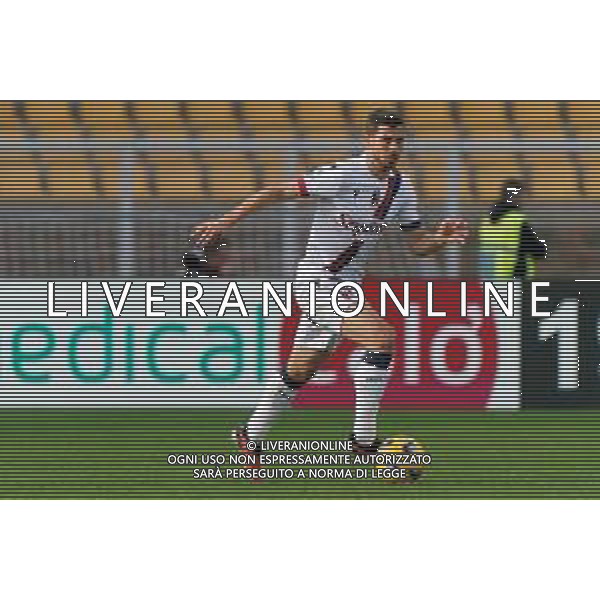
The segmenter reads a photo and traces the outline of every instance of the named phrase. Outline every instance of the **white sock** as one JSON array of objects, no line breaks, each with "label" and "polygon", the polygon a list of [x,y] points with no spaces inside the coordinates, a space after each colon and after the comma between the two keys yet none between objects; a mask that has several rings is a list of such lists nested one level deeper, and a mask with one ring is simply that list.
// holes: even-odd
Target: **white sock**
[{"label": "white sock", "polygon": [[286,385],[283,381],[281,375],[277,374],[269,379],[264,390],[260,401],[256,407],[247,425],[248,436],[253,440],[260,441],[264,439],[276,419],[285,409],[289,407],[295,395],[295,390]]},{"label": "white sock", "polygon": [[[353,433],[355,438],[360,444],[369,445],[375,441],[377,436],[377,418],[381,399],[389,381],[391,373],[391,369],[377,367],[364,361],[366,353],[363,349],[355,352],[352,357],[350,372],[353,378],[355,387],[355,415]],[[369,353],[376,356],[385,357],[385,353]]]}]

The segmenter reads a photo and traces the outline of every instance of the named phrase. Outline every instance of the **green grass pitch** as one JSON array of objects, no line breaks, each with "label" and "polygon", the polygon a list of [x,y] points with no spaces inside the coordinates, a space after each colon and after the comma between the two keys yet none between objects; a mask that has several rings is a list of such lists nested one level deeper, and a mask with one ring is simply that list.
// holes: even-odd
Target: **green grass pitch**
[{"label": "green grass pitch", "polygon": [[[244,480],[193,480],[193,466],[167,466],[168,453],[233,452],[230,429],[247,418],[247,411],[196,409],[3,409],[0,421],[0,499],[312,499],[345,498],[355,499],[600,498],[600,445],[598,431],[600,412],[535,411],[443,414],[387,412],[380,417],[381,435],[408,434],[420,440],[434,459],[421,480],[413,485],[396,485],[376,480],[270,480],[257,484]],[[351,423],[351,411],[289,410],[274,429],[271,439],[292,440],[346,439]]]}]

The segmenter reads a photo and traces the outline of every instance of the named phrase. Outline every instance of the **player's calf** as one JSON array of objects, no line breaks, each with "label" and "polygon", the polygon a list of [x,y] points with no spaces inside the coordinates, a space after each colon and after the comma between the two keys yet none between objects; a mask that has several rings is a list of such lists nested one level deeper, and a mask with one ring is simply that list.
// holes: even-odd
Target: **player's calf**
[{"label": "player's calf", "polygon": [[312,373],[302,379],[294,377],[284,370],[274,383],[276,385],[269,385],[265,396],[256,408],[246,427],[239,427],[234,430],[233,434],[240,452],[254,458],[253,462],[248,465],[251,469],[260,466],[261,450],[260,445],[275,419],[285,408],[289,406],[297,390],[310,380]]},{"label": "player's calf", "polygon": [[393,357],[391,352],[365,351],[356,351],[351,360],[350,371],[354,381],[355,391],[355,415],[353,431],[353,441],[362,446],[368,448],[376,444],[377,420],[380,404],[384,394],[391,375],[391,365]]},{"label": "player's calf", "polygon": [[283,411],[290,406],[297,391],[311,379],[326,353],[318,350],[303,348],[295,348],[292,353],[285,369],[279,374],[273,376],[266,384],[260,401],[256,407],[248,424],[248,432],[251,439],[258,441],[264,439],[275,420]]},{"label": "player's calf", "polygon": [[249,440],[258,443],[265,438],[272,425],[276,419],[284,410],[290,406],[297,391],[311,379],[312,373],[305,374],[300,378],[297,372],[293,375],[286,370],[267,383],[262,399],[256,407],[247,425],[247,433]]}]

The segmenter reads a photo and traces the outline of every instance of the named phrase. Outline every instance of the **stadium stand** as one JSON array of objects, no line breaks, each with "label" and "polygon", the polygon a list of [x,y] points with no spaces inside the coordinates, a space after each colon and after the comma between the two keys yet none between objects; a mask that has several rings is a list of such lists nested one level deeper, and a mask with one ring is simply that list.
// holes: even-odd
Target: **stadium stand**
[{"label": "stadium stand", "polygon": [[4,199],[22,199],[33,198],[42,196],[42,189],[40,183],[40,177],[37,165],[31,152],[17,151],[12,150],[8,152],[0,152],[0,197]]},{"label": "stadium stand", "polygon": [[24,102],[20,103],[20,113],[23,127],[29,130],[30,135],[38,139],[51,138],[70,138],[78,135],[79,132],[74,120],[69,102],[59,101],[54,102]]},{"label": "stadium stand", "polygon": [[92,136],[98,138],[104,138],[108,137],[113,138],[127,137],[131,136],[131,130],[124,102],[105,102],[81,101],[81,114],[83,125],[88,128]]},{"label": "stadium stand", "polygon": [[235,103],[231,102],[211,102],[188,102],[187,106],[189,122],[199,136],[210,138],[222,138],[239,137],[243,134],[239,117],[239,113],[236,112]]},{"label": "stadium stand", "polygon": [[139,102],[128,102],[126,108],[131,120],[141,135],[149,137],[165,137],[177,139],[186,135],[185,127],[182,118],[180,105],[176,102],[154,102],[150,103],[137,101]]},{"label": "stadium stand", "polygon": [[[251,161],[251,152],[240,152],[237,156],[242,171],[255,170],[254,177],[246,176],[235,187],[241,192],[261,178],[272,180],[287,176],[291,164],[277,152],[260,146],[260,139],[281,137],[306,140],[341,139],[341,148],[305,152],[302,161],[306,167],[336,160],[347,153],[348,140],[360,134],[362,121],[369,110],[390,103],[368,102],[82,102],[46,102],[0,103],[0,130],[3,139],[49,140],[59,138],[98,140],[109,137],[142,140],[149,138],[190,139],[194,140],[238,138],[257,141],[256,155],[260,160]],[[504,102],[457,102],[454,110],[449,102],[405,102],[400,104],[414,139],[456,138],[459,132],[464,139],[490,138],[495,139],[560,137],[566,135],[557,102],[514,102],[508,112]],[[208,156],[210,152],[191,151],[184,157],[170,153],[136,153],[143,159],[138,167],[140,177],[161,179],[155,193],[159,196],[171,197],[195,195],[212,186],[214,177],[201,174],[210,162],[210,169],[218,178],[234,167],[235,160]],[[115,189],[114,175],[116,154],[100,149],[94,151],[96,166],[91,168],[90,150],[59,159],[46,152],[40,160],[47,163],[51,195],[93,194],[99,180],[108,179],[107,187]],[[576,135],[591,135],[598,125],[598,105],[572,102],[566,104],[569,125]],[[417,157],[411,157],[412,165],[428,173],[419,180],[434,179],[423,185],[435,188],[437,179],[443,178],[443,163],[422,153]],[[3,183],[1,194],[19,195],[19,186]],[[545,172],[543,155],[526,161],[535,171],[537,165]],[[31,178],[23,180],[23,192],[31,194]],[[152,187],[138,184],[135,189],[141,194],[151,192]],[[565,185],[572,185],[572,169],[566,169]],[[3,152],[0,158],[4,166],[10,162],[10,154]],[[74,174],[76,181],[69,181],[68,173]],[[215,168],[215,163],[225,164],[226,168]]]},{"label": "stadium stand", "polygon": [[49,193],[52,198],[93,198],[98,194],[90,169],[90,165],[83,152],[63,152],[42,151],[40,159],[47,170],[48,176]]},{"label": "stadium stand", "polygon": [[[290,178],[317,165],[332,163],[357,150],[365,116],[373,108],[394,106],[405,117],[409,133],[404,169],[413,175],[418,192],[432,215],[443,213],[452,204],[475,216],[495,201],[500,181],[518,176],[529,184],[532,204],[586,201],[588,207],[600,194],[600,177],[596,174],[600,148],[538,150],[526,144],[548,141],[592,141],[600,135],[600,104],[596,102],[482,102],[266,101],[172,101],[156,102],[110,101],[10,102],[0,102],[0,202],[6,207],[43,206],[67,209],[107,211],[102,223],[112,222],[116,210],[155,211],[133,219],[150,219],[148,215],[171,214],[172,248],[180,243],[173,237],[184,235],[192,220],[228,206],[260,186]],[[77,148],[55,148],[59,140],[78,143]],[[140,232],[138,238],[145,236],[149,253],[158,228],[150,236]],[[99,236],[107,247],[113,242],[106,228]],[[268,147],[268,140],[289,142],[289,146]],[[57,227],[57,235],[65,244],[70,236]],[[127,144],[153,140],[154,145],[146,147]],[[104,268],[109,269],[113,255],[105,253]],[[172,260],[153,250],[157,262]],[[21,235],[28,227],[25,221],[18,227]],[[168,147],[168,142],[181,143],[180,148]],[[119,142],[107,148],[109,140]],[[61,273],[57,257],[56,274]],[[263,243],[276,243],[275,237]],[[247,248],[251,248],[251,230]],[[242,145],[231,147],[240,139]]]},{"label": "stadium stand", "polygon": [[567,108],[568,118],[574,129],[575,133],[578,137],[598,137],[600,134],[599,104],[596,102],[578,101],[580,102],[566,102]]},{"label": "stadium stand", "polygon": [[347,139],[350,124],[344,113],[342,103],[340,102],[333,103],[327,102],[298,102],[296,108],[295,125],[306,137],[319,139],[326,138],[334,138]]},{"label": "stadium stand", "polygon": [[522,136],[539,138],[542,137],[562,137],[564,133],[559,111],[558,103],[538,102],[514,102],[512,105],[514,124],[519,130]]},{"label": "stadium stand", "polygon": [[511,136],[511,132],[507,121],[505,106],[503,102],[471,102],[463,101],[457,103],[458,116],[461,120],[465,135],[471,138],[483,137],[506,138]]},{"label": "stadium stand", "polygon": [[289,107],[287,102],[264,102],[255,101],[251,102],[241,102],[241,109],[244,116],[245,122],[251,124],[252,134],[260,138],[266,138],[281,137],[290,138],[296,135],[291,122]]},{"label": "stadium stand", "polygon": [[452,119],[450,105],[448,102],[406,102],[404,105],[404,114],[412,134],[419,137],[441,138],[445,140],[456,137],[456,122]]},{"label": "stadium stand", "polygon": [[14,139],[23,137],[23,132],[20,126],[16,111],[15,103],[4,102],[0,102],[0,135],[5,138]]}]

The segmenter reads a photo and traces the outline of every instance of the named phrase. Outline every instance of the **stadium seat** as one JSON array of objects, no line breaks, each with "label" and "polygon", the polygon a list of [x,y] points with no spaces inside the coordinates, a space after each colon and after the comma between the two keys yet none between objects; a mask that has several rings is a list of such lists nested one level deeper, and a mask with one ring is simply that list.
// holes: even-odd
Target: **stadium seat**
[{"label": "stadium seat", "polygon": [[565,135],[564,126],[560,117],[558,105],[556,102],[542,102],[518,101],[512,103],[512,112],[515,126],[521,135],[529,137],[544,137],[548,136],[557,137],[561,137]]},{"label": "stadium seat", "polygon": [[218,138],[239,137],[242,133],[240,126],[240,121],[232,102],[220,101],[197,101],[195,102],[187,102],[187,112],[189,126],[195,130],[200,136]]},{"label": "stadium seat", "polygon": [[13,102],[4,101],[0,101],[0,138],[18,139],[24,137],[23,129],[20,124],[15,111],[15,107]]},{"label": "stadium seat", "polygon": [[[467,198],[472,208],[474,203],[482,214],[488,211],[490,206],[498,201],[501,187],[506,180],[522,178],[522,166],[519,162],[517,156],[511,152],[499,152],[477,151],[468,153],[468,159],[471,168],[469,174],[475,179],[471,182],[474,195],[467,191]],[[462,172],[466,178],[467,173],[464,164]]]},{"label": "stadium seat", "polygon": [[257,181],[260,180],[261,185],[269,185],[276,184],[293,179],[298,175],[298,162],[295,153],[270,150],[252,151],[252,168],[257,172]]},{"label": "stadium seat", "polygon": [[425,137],[454,138],[457,134],[455,124],[452,117],[448,102],[403,102],[404,114],[409,128],[417,137]]},{"label": "stadium seat", "polygon": [[178,151],[174,152],[155,152],[147,153],[147,160],[152,166],[155,175],[158,197],[163,198],[199,198],[203,191],[203,181],[201,172],[191,153],[187,151]]},{"label": "stadium seat", "polygon": [[92,177],[98,177],[101,182],[102,189],[100,190],[107,199],[115,199],[122,195],[125,182],[123,169],[127,164],[123,157],[114,151],[99,151],[95,150],[82,154],[90,169]]},{"label": "stadium seat", "polygon": [[344,139],[348,137],[348,127],[349,123],[343,112],[341,102],[315,102],[304,101],[295,103],[295,109],[294,113],[295,119],[294,124],[303,135],[314,139],[325,138],[339,138]]},{"label": "stadium seat", "polygon": [[600,102],[578,101],[580,102],[567,102],[567,109],[569,121],[574,130],[577,137],[594,137],[596,138],[600,136]]},{"label": "stadium seat", "polygon": [[39,167],[34,160],[32,153],[20,151],[0,152],[0,196],[6,200],[14,200],[40,197],[42,193],[40,181]]},{"label": "stadium seat", "polygon": [[83,101],[81,104],[81,114],[84,126],[89,129],[90,133],[96,137],[111,137],[115,138],[131,136],[132,132],[130,123],[123,102],[113,102]]},{"label": "stadium seat", "polygon": [[585,188],[587,197],[597,200],[600,196],[600,169],[598,168],[600,164],[600,150],[590,151],[578,153],[578,160],[584,175]]},{"label": "stadium seat", "polygon": [[257,177],[247,159],[247,155],[237,152],[212,152],[204,154],[208,179],[206,183],[207,195],[212,203],[216,201],[232,204],[252,193],[256,190]]},{"label": "stadium seat", "polygon": [[530,181],[530,196],[537,202],[541,202],[545,205],[552,202],[559,203],[566,201],[575,201],[578,197],[578,185],[574,165],[569,155],[563,152],[547,152],[543,153],[527,153],[526,158],[531,170]]},{"label": "stadium seat", "polygon": [[52,152],[46,151],[41,154],[41,159],[46,167],[50,194],[58,198],[70,198],[74,197],[83,198],[97,197],[97,193],[89,163],[86,161],[85,152]]},{"label": "stadium seat", "polygon": [[250,126],[250,133],[258,137],[293,137],[296,133],[292,125],[289,107],[289,103],[281,101],[273,102],[267,102],[251,101],[249,102],[242,102],[241,106],[245,120]]},{"label": "stadium seat", "polygon": [[24,104],[24,112],[27,122],[33,133],[37,138],[50,137],[60,137],[58,138],[78,136],[79,132],[75,125],[70,104],[69,102],[59,101],[47,102],[29,101]]},{"label": "stadium seat", "polygon": [[445,154],[437,152],[414,153],[414,163],[415,181],[420,200],[424,207],[433,214],[438,214],[444,211],[448,200],[449,172],[449,167]]},{"label": "stadium seat", "polygon": [[462,101],[457,103],[460,121],[466,135],[470,137],[503,138],[512,136],[508,123],[504,102],[488,102],[484,103],[472,101]]},{"label": "stadium seat", "polygon": [[[135,118],[133,123],[125,102],[81,101],[78,121],[70,102],[24,102],[25,124],[14,103],[0,102],[0,132],[8,139],[18,139],[27,135],[50,139],[64,137],[120,138],[146,136],[217,140],[244,137],[249,143],[234,154],[212,150],[160,152],[136,150],[132,162],[133,191],[141,196],[190,197],[215,193],[215,186],[229,188],[236,197],[252,191],[258,183],[276,182],[319,165],[335,162],[352,152],[353,147],[344,143],[338,148],[309,148],[305,151],[288,153],[262,146],[260,139],[301,136],[309,140],[351,140],[362,128],[367,113],[380,106],[400,108],[417,140],[454,139],[460,131],[469,138],[506,138],[520,132],[526,139],[565,136],[568,128],[579,137],[597,136],[600,125],[600,103],[567,102],[568,124],[564,122],[557,102],[512,102],[513,123],[509,122],[504,102],[457,102],[458,117],[448,102],[377,102],[363,101],[333,102],[296,102],[293,106],[286,102],[136,102],[132,104]],[[521,174],[524,165],[532,178],[534,190],[549,198],[560,197],[579,189],[576,160],[582,165],[587,195],[597,193],[600,183],[596,174],[596,156],[588,151],[574,155],[523,152],[520,164],[517,157],[502,153],[491,154],[474,149],[461,164],[460,195],[485,205],[494,200],[499,180]],[[124,160],[116,151],[92,148],[64,155],[46,151],[37,160],[34,154],[20,152],[24,194],[40,193],[40,160],[44,161],[52,194],[90,196],[100,177],[103,195],[120,195],[123,187],[121,166]],[[440,148],[416,149],[405,158],[426,198],[442,199],[448,188],[448,147],[444,142]],[[13,161],[10,154],[1,153],[0,166],[6,174],[0,191],[2,195],[18,193],[19,180],[9,174]],[[154,179],[154,190],[148,183],[151,173]],[[231,177],[232,172],[240,174],[240,179]]]},{"label": "stadium seat", "polygon": [[133,125],[137,128],[138,132],[148,137],[181,137],[187,134],[183,123],[181,111],[181,106],[179,102],[156,102],[138,101],[129,103],[131,114],[134,118]]}]

